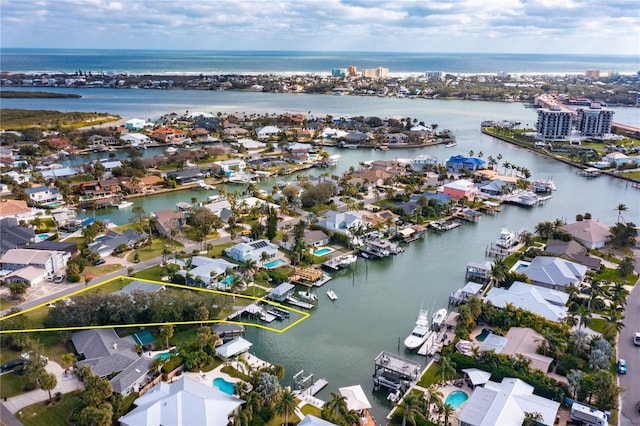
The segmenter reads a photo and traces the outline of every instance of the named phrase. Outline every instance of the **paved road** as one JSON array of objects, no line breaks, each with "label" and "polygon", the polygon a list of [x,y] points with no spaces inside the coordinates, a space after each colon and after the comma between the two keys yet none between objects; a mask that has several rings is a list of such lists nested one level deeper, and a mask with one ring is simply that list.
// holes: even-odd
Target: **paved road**
[{"label": "paved road", "polygon": [[[619,376],[619,384],[625,389],[621,396],[620,426],[633,425],[640,425],[640,413],[637,405],[640,400],[640,346],[635,346],[633,342],[633,336],[635,332],[640,332],[640,282],[637,282],[627,299],[627,304],[625,312],[625,326],[620,333],[618,344],[618,351],[619,357],[627,360],[628,370],[628,374]],[[640,271],[640,253],[637,253],[635,258],[636,262],[636,271]]]}]

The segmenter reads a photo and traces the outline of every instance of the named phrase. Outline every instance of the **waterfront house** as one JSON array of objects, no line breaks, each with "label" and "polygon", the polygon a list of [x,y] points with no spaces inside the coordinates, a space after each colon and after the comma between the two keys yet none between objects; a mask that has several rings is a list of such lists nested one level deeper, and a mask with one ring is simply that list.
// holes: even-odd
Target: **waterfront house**
[{"label": "waterfront house", "polygon": [[150,137],[165,143],[176,143],[185,136],[184,132],[180,130],[169,127],[164,127],[164,126],[155,130],[149,134]]},{"label": "waterfront house", "polygon": [[588,269],[586,266],[580,264],[556,257],[542,256],[538,256],[521,272],[530,278],[532,284],[549,288],[556,290],[567,290],[570,285],[578,287],[584,278]]},{"label": "waterfront house", "polygon": [[195,182],[204,178],[205,176],[203,171],[197,167],[192,167],[187,169],[186,169],[173,173],[172,175],[178,184],[182,185]]},{"label": "waterfront house", "polygon": [[387,133],[385,136],[385,142],[389,144],[407,144],[409,141],[409,136],[403,133]]},{"label": "waterfront house", "polygon": [[319,219],[319,225],[327,230],[349,235],[353,230],[360,229],[367,229],[367,224],[357,212],[348,211],[346,212],[337,212],[329,209],[325,217]]},{"label": "waterfront house", "polygon": [[215,348],[216,356],[225,361],[226,361],[234,357],[237,357],[244,353],[248,352],[249,349],[253,344],[240,336]]},{"label": "waterfront house", "polygon": [[138,355],[135,350],[136,343],[131,336],[120,338],[112,327],[102,329],[90,329],[76,332],[71,335],[71,339],[80,359],[77,364],[78,368],[84,365],[89,365],[93,373],[101,377],[105,377],[115,372],[122,371],[138,359]]},{"label": "waterfront house", "polygon": [[508,189],[509,185],[508,183],[500,179],[493,180],[487,181],[481,183],[477,185],[477,187],[479,194],[489,196],[499,196],[504,194],[506,189]]},{"label": "waterfront house", "polygon": [[217,388],[186,377],[182,377],[170,383],[160,382],[134,401],[135,408],[118,420],[121,426],[145,425],[149,424],[160,425],[225,425],[229,423],[229,418],[236,414],[244,401],[235,396],[226,394]]},{"label": "waterfront house", "polygon": [[227,271],[237,271],[238,265],[219,258],[210,258],[202,256],[193,256],[191,259],[191,269],[187,271],[187,263],[183,261],[178,260],[171,262],[179,265],[184,268],[177,272],[180,275],[185,276],[185,281],[187,285],[193,285],[200,282],[203,286],[208,286],[218,280],[220,276],[225,275]]},{"label": "waterfront house", "polygon": [[100,145],[108,146],[115,145],[119,142],[114,136],[106,136],[95,134],[89,137],[89,148],[96,148]]},{"label": "waterfront house", "polygon": [[275,126],[264,126],[266,127],[258,128],[256,131],[257,138],[262,140],[267,139],[278,136],[278,135],[282,133],[281,129]]},{"label": "waterfront house", "polygon": [[419,172],[423,172],[435,168],[438,162],[437,158],[430,155],[421,154],[416,156],[411,159],[411,167],[413,171]]},{"label": "waterfront house", "polygon": [[551,255],[563,258],[580,264],[588,267],[592,271],[598,271],[602,263],[601,259],[589,256],[585,247],[574,240],[569,241],[565,241],[550,239],[548,239],[545,246],[544,255]]},{"label": "waterfront house", "polygon": [[120,193],[120,187],[117,179],[105,179],[103,180],[96,180],[84,182],[75,185],[71,188],[75,193],[87,198],[96,199],[100,199],[114,197]]},{"label": "waterfront house", "polygon": [[448,172],[453,173],[460,173],[464,171],[473,172],[483,167],[487,163],[479,158],[473,157],[466,157],[462,155],[455,155],[457,156],[452,156],[446,161],[445,166]]},{"label": "waterfront house", "polygon": [[130,133],[124,134],[119,139],[133,146],[143,146],[147,144],[151,143],[151,139],[146,135],[138,133]]},{"label": "waterfront house", "polygon": [[[305,229],[304,233],[303,240],[307,246],[312,248],[324,246],[329,244],[330,238],[327,234],[320,230]],[[278,242],[279,246],[285,249],[290,250],[292,249],[294,242],[293,234],[293,230],[291,230],[286,241],[282,240]]]},{"label": "waterfront house", "polygon": [[231,144],[236,145],[239,147],[243,147],[248,153],[252,153],[254,154],[259,152],[267,148],[267,144],[265,143],[248,138],[240,138]]},{"label": "waterfront house", "polygon": [[602,161],[609,164],[613,164],[617,167],[628,164],[631,160],[627,155],[620,152],[615,151],[607,154],[603,156]]},{"label": "waterfront house", "polygon": [[66,178],[78,175],[83,171],[78,167],[62,167],[57,164],[54,164],[49,166],[40,166],[38,167],[42,176],[46,180],[53,179]]},{"label": "waterfront house", "polygon": [[[32,227],[19,226],[17,218],[13,217],[2,217],[0,220],[0,256],[9,250],[23,247],[35,240],[35,233]],[[0,203],[1,207],[3,203]]]},{"label": "waterfront house", "polygon": [[372,227],[378,228],[383,227],[387,229],[396,227],[396,222],[399,220],[400,216],[394,213],[390,210],[382,210],[377,212],[362,214],[361,219],[367,223]]},{"label": "waterfront house", "polygon": [[226,255],[239,262],[245,262],[250,259],[256,262],[259,262],[266,259],[272,259],[276,257],[278,253],[277,246],[265,239],[240,243],[225,249]]},{"label": "waterfront house", "polygon": [[231,159],[223,161],[215,162],[214,164],[218,165],[222,173],[227,177],[237,173],[246,171],[246,161],[239,159]]},{"label": "waterfront house", "polygon": [[604,247],[611,239],[611,233],[609,227],[599,222],[591,220],[583,220],[570,224],[566,224],[560,227],[561,230],[571,235],[571,237],[583,245],[588,249],[599,249]]},{"label": "waterfront house", "polygon": [[57,188],[53,187],[43,186],[37,186],[39,187],[28,188],[23,191],[28,195],[30,203],[37,206],[44,206],[53,203],[58,202],[62,202],[63,198],[62,194],[58,192]]},{"label": "waterfront house", "polygon": [[560,403],[533,394],[534,387],[519,379],[505,377],[500,384],[489,380],[482,386],[477,386],[459,414],[459,424],[463,426],[502,425],[521,425],[527,413],[533,412],[541,415],[540,425],[554,425]]},{"label": "waterfront house", "polygon": [[559,322],[565,319],[569,311],[565,304],[568,302],[568,293],[517,281],[508,289],[494,287],[485,295],[483,299],[485,303],[491,302],[496,308],[504,308],[508,304],[512,305],[516,308],[520,308],[544,317],[550,321]]},{"label": "waterfront house", "polygon": [[468,200],[473,201],[479,193],[478,189],[473,182],[465,179],[461,179],[456,181],[448,183],[439,188],[438,191],[443,193],[447,195],[456,200],[464,198]]},{"label": "waterfront house", "polygon": [[132,130],[136,131],[141,130],[146,127],[151,127],[154,125],[153,124],[141,119],[134,118],[125,122],[125,128],[128,130]]},{"label": "waterfront house", "polygon": [[152,222],[155,230],[162,235],[166,237],[174,237],[173,232],[180,232],[186,223],[186,217],[184,211],[164,210],[154,212],[156,220]]}]

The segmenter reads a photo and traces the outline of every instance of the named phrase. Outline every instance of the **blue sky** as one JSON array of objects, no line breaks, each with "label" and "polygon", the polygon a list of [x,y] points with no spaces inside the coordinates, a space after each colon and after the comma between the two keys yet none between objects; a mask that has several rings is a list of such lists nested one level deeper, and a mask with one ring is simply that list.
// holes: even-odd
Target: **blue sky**
[{"label": "blue sky", "polygon": [[135,48],[158,49],[348,51],[455,52],[618,54],[640,55],[640,0],[422,0],[418,1],[346,0],[249,1],[205,0],[0,0],[0,46],[5,47],[62,48]]}]

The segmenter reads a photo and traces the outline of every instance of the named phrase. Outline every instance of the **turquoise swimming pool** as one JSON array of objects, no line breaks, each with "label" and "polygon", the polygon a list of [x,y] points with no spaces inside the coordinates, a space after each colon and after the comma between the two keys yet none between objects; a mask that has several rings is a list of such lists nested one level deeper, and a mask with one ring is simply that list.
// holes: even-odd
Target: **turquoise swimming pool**
[{"label": "turquoise swimming pool", "polygon": [[287,263],[286,262],[284,259],[277,259],[263,264],[264,267],[268,269],[274,269],[280,266],[282,266]]},{"label": "turquoise swimming pool", "polygon": [[323,247],[314,251],[314,255],[316,256],[320,256],[325,255],[333,251],[335,251],[331,248],[327,247]]},{"label": "turquoise swimming pool", "polygon": [[476,338],[476,340],[481,342],[485,340],[488,335],[492,333],[492,330],[487,328],[486,328],[482,330],[482,331]]},{"label": "turquoise swimming pool", "polygon": [[445,404],[451,405],[454,409],[458,409],[469,397],[466,392],[458,390],[452,392],[447,396],[445,400]]},{"label": "turquoise swimming pool", "polygon": [[235,383],[226,381],[225,379],[218,377],[213,380],[213,385],[223,392],[227,394],[232,395],[234,394],[234,391]]},{"label": "turquoise swimming pool", "polygon": [[156,359],[165,360],[167,359],[172,355],[168,352],[164,352],[166,353],[161,353],[154,355],[154,359]]},{"label": "turquoise swimming pool", "polygon": [[222,286],[227,287],[229,286],[234,279],[234,276],[232,275],[228,275],[230,276],[225,277],[220,283]]}]

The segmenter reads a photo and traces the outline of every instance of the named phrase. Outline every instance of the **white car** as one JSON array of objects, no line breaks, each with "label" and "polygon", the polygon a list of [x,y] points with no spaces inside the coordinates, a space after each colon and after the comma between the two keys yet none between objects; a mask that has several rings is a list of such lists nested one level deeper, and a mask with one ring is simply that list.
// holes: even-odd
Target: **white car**
[{"label": "white car", "polygon": [[636,332],[634,335],[634,344],[638,346],[640,346],[640,332]]},{"label": "white car", "polygon": [[[30,360],[31,354],[27,352],[21,354],[21,357],[23,360],[28,362]],[[41,357],[45,365],[48,363],[49,359],[47,356],[41,355]]]},{"label": "white car", "polygon": [[56,283],[62,283],[64,281],[65,277],[65,275],[61,274],[59,274],[55,276],[54,281]]}]

